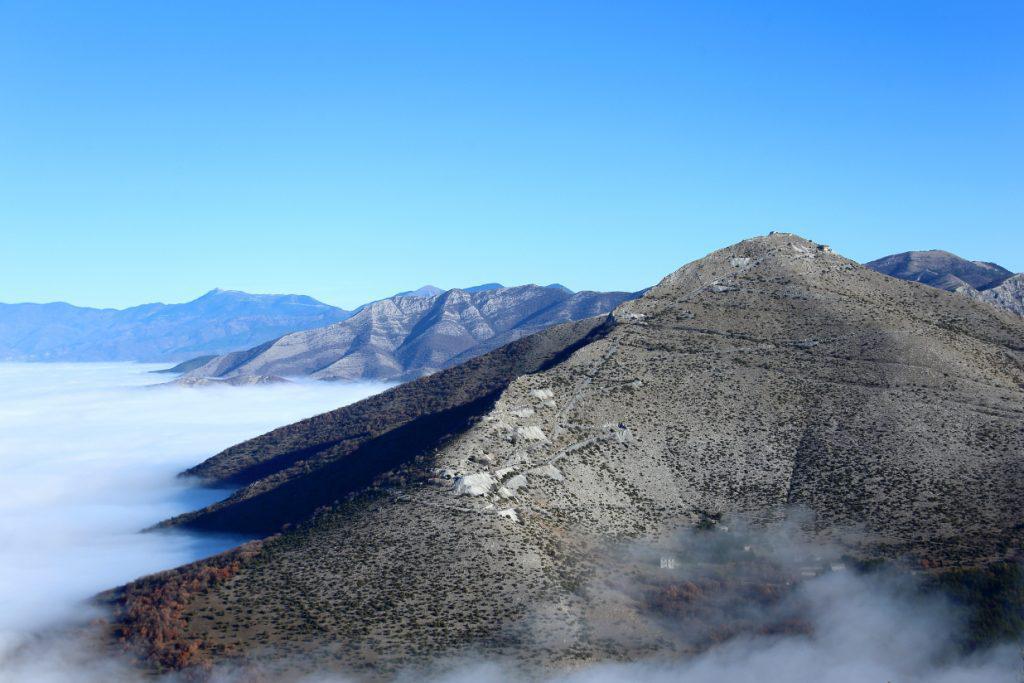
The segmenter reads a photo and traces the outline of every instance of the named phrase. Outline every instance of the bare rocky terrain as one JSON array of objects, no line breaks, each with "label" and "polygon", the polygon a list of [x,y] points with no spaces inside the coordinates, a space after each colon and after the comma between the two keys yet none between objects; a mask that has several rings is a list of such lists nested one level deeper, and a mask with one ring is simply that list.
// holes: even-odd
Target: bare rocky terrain
[{"label": "bare rocky terrain", "polygon": [[320,328],[297,332],[249,349],[217,357],[190,369],[185,377],[226,378],[245,376],[308,376],[315,379],[404,381],[448,367],[550,326],[606,313],[622,302],[636,295],[624,292],[572,292],[560,286],[484,286],[440,292],[434,288],[426,288],[365,305],[345,321]]},{"label": "bare rocky terrain", "polygon": [[[736,244],[683,267],[603,319],[559,326],[360,403],[283,428],[223,452],[189,472],[213,484],[242,484],[229,500],[167,523],[266,536],[241,550],[135,582],[104,596],[114,613],[114,633],[156,664],[177,667],[268,658],[289,667],[384,672],[442,655],[505,657],[540,668],[569,667],[590,661],[693,651],[702,644],[667,633],[657,615],[669,611],[705,624],[704,596],[740,583],[742,601],[767,600],[794,581],[785,568],[761,569],[759,547],[741,544],[716,560],[724,566],[751,566],[741,582],[735,572],[649,591],[626,590],[675,571],[675,560],[656,551],[683,528],[707,528],[726,535],[735,518],[757,528],[793,519],[807,539],[835,547],[849,562],[891,561],[933,573],[975,571],[1020,558],[1024,528],[1024,320],[967,297],[886,276],[792,234],[776,233]],[[819,557],[797,574],[829,571]],[[800,632],[799,622],[755,628]],[[622,551],[636,542],[649,549],[646,554]]]}]

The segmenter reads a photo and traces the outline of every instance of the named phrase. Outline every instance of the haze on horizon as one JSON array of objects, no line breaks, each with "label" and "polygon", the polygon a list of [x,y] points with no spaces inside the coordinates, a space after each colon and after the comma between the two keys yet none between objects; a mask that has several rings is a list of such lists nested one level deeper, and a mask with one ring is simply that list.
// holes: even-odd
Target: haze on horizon
[{"label": "haze on horizon", "polygon": [[560,282],[574,289],[636,290],[715,248],[773,229],[796,231],[861,261],[904,250],[939,248],[1024,271],[1021,126],[1024,7],[1014,2],[922,2],[851,4],[792,2],[745,4],[639,2],[622,5],[582,3],[453,4],[267,3],[71,3],[8,2],[0,6],[0,214],[0,301],[69,301],[84,306],[123,307],[150,301],[184,302],[213,287],[259,292],[300,293],[346,308],[428,282],[446,288],[484,282]]}]

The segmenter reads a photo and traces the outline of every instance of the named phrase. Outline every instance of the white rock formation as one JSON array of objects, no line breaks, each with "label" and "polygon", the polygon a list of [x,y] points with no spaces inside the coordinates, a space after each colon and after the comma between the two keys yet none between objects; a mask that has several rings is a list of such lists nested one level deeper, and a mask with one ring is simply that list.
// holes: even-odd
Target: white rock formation
[{"label": "white rock formation", "polygon": [[527,486],[528,482],[526,475],[522,474],[517,474],[504,483],[504,487],[514,493],[520,488]]},{"label": "white rock formation", "polygon": [[520,522],[519,517],[515,509],[511,508],[509,509],[505,509],[498,512],[498,516],[506,518],[511,520],[514,522]]},{"label": "white rock formation", "polygon": [[529,474],[546,477],[560,482],[564,480],[564,476],[558,468],[550,464],[546,464],[529,470],[528,471]]},{"label": "white rock formation", "polygon": [[487,473],[477,473],[458,477],[454,483],[454,491],[456,495],[460,495],[481,496],[487,494],[496,483],[493,477]]},{"label": "white rock formation", "polygon": [[547,438],[542,429],[536,426],[523,426],[517,428],[516,433],[518,438],[531,441],[546,441]]}]

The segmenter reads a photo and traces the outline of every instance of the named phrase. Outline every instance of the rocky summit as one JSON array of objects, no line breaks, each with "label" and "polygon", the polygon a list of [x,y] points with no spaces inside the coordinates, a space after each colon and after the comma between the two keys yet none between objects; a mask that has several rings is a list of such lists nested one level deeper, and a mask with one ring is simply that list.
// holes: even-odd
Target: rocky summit
[{"label": "rocky summit", "polygon": [[[1024,537],[1024,357],[1024,322],[966,297],[885,276],[793,234],[774,233],[719,250],[672,273],[638,299],[623,302],[607,318],[560,325],[366,401],[274,431],[223,452],[190,473],[211,482],[244,485],[226,502],[170,523],[265,536],[239,550],[130,584],[107,595],[117,636],[160,665],[180,667],[270,657],[284,666],[387,672],[439,655],[506,657],[543,668],[682,651],[700,645],[676,640],[655,617],[666,602],[704,624],[701,585],[690,583],[656,591],[616,589],[627,575],[634,588],[652,573],[673,571],[677,558],[627,552],[630,543],[658,544],[687,528],[724,530],[737,518],[755,529],[794,519],[807,538],[839,548],[849,562],[895,561],[931,572],[969,570],[1016,557]],[[744,599],[759,600],[791,582],[761,571]],[[749,543],[736,552],[758,553]]]}]

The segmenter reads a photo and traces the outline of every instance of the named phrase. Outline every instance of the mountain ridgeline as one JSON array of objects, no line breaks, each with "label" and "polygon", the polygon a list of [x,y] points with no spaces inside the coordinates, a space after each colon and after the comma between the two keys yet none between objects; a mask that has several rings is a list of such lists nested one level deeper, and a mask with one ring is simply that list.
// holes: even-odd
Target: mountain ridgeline
[{"label": "mountain ridgeline", "polygon": [[487,285],[468,289],[454,289],[439,293],[427,289],[367,304],[344,321],[326,327],[296,332],[247,350],[226,354],[191,368],[183,379],[196,378],[234,379],[250,376],[306,376],[316,379],[405,381],[454,365],[555,324],[606,314],[619,304],[637,295],[625,292],[573,292],[561,286],[517,286]]},{"label": "mountain ridgeline", "polygon": [[[85,308],[63,303],[0,304],[0,361],[101,361],[182,362],[161,372],[184,375],[178,383],[191,386],[214,384],[246,385],[281,381],[277,374],[313,375],[331,379],[408,379],[496,347],[555,323],[605,313],[632,294],[622,293],[573,292],[560,285],[512,287],[489,283],[448,292],[429,285],[347,311],[301,295],[268,295],[216,289],[192,301],[180,304],[147,304],[122,310]],[[316,359],[330,356],[333,348],[348,359],[332,369],[314,367]],[[363,372],[345,371],[346,364],[355,365],[366,363]],[[346,328],[326,327],[356,317],[355,322]],[[301,339],[286,335],[304,330],[315,330]],[[472,300],[460,309],[456,302],[462,295]],[[256,365],[267,370],[263,374],[248,371]]]},{"label": "mountain ridgeline", "polygon": [[[701,610],[731,584],[726,573],[710,594],[690,583],[652,591],[616,589],[626,577],[670,576],[676,561],[623,550],[625,541],[660,544],[683,528],[723,528],[735,517],[757,528],[791,520],[809,540],[836,545],[851,563],[894,561],[934,574],[976,571],[1021,558],[1024,523],[1024,321],[964,296],[885,276],[792,234],[778,233],[734,244],[683,267],[604,317],[561,324],[353,405],[278,429],[222,452],[187,473],[214,485],[243,486],[222,502],[165,524],[266,537],[223,555],[131,583],[104,596],[113,613],[113,633],[155,663],[179,668],[253,659],[271,651],[283,667],[389,672],[438,656],[504,658],[541,668],[692,652],[701,646],[666,628],[659,605],[695,614],[714,639],[745,626],[735,612],[728,621]],[[777,580],[763,573],[741,587],[744,604],[774,595],[820,569],[812,557],[800,571]],[[728,566],[751,566],[763,549],[750,542],[729,555]]]}]

